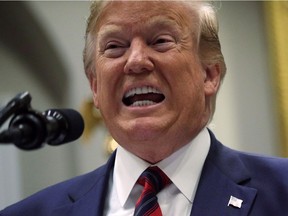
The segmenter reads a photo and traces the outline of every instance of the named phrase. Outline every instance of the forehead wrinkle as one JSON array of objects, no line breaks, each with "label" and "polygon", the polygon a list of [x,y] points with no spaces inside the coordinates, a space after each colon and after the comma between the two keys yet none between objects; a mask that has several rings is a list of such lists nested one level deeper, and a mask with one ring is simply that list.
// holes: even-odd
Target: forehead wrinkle
[{"label": "forehead wrinkle", "polygon": [[112,36],[118,32],[121,32],[122,29],[123,28],[118,25],[114,24],[107,24],[103,26],[99,29],[99,30],[97,34],[97,37],[100,39],[104,38],[108,36]]}]

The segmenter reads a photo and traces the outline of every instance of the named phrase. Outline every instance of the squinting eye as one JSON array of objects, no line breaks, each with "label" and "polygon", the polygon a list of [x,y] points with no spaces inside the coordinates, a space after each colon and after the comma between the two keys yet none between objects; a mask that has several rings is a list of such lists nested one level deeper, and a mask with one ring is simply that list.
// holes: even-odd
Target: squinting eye
[{"label": "squinting eye", "polygon": [[114,49],[121,47],[122,46],[117,45],[119,44],[113,43],[108,43],[105,48],[105,50]]},{"label": "squinting eye", "polygon": [[155,44],[163,44],[161,43],[171,42],[171,40],[167,40],[166,38],[160,38],[156,40]]},{"label": "squinting eye", "polygon": [[153,41],[151,45],[153,46],[156,51],[163,52],[167,51],[174,47],[174,46],[176,43],[176,41],[172,36],[168,35],[163,35],[158,37]]},{"label": "squinting eye", "polygon": [[111,42],[107,43],[104,49],[104,55],[109,58],[117,58],[121,56],[125,53],[126,48],[125,45],[122,44],[117,42]]}]

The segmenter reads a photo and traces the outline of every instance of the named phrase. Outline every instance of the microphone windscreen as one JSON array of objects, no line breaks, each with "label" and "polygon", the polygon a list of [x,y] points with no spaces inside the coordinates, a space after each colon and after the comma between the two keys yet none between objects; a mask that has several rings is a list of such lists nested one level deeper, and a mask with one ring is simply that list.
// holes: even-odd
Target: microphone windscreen
[{"label": "microphone windscreen", "polygon": [[61,144],[73,141],[79,138],[82,134],[84,130],[84,121],[80,113],[72,109],[54,109],[55,112],[57,112],[62,115],[68,125],[66,135],[62,142],[58,144]]}]

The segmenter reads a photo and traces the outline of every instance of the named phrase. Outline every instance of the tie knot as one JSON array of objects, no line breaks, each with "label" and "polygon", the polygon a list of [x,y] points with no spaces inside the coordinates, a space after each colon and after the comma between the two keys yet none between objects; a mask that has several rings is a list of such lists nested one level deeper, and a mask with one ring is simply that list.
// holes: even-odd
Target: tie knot
[{"label": "tie knot", "polygon": [[171,183],[171,181],[167,175],[158,167],[156,166],[151,166],[153,167],[148,167],[140,176],[137,182],[145,188],[156,194],[169,184]]}]

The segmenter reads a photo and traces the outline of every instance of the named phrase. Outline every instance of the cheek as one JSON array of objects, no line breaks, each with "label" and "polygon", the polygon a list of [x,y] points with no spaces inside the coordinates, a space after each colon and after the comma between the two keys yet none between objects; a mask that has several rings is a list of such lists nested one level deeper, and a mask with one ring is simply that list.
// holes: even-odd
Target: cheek
[{"label": "cheek", "polygon": [[170,65],[171,74],[170,76],[171,78],[179,88],[186,88],[188,92],[189,90],[190,89],[199,91],[204,84],[205,77],[204,76],[203,69],[197,58],[191,54],[187,55],[182,54],[177,57],[179,58],[175,58],[170,62],[174,62]]},{"label": "cheek", "polygon": [[100,62],[97,63],[97,90],[99,105],[102,106],[106,105],[112,101],[116,101],[119,96],[117,93],[121,90],[122,79],[122,75],[123,76],[121,72],[123,69],[120,64],[117,64],[116,62],[108,60]]},{"label": "cheek", "polygon": [[93,99],[94,104],[96,108],[99,108],[98,97],[98,91],[97,87],[98,87],[96,76],[95,74],[92,74],[93,72],[90,73],[88,79],[89,77],[89,82],[92,93]]},{"label": "cheek", "polygon": [[203,74],[201,65],[198,64],[197,59],[196,61],[191,58],[190,62],[182,60],[182,66],[178,67],[178,73],[174,75],[175,82],[174,85],[177,89],[179,97],[182,100],[181,103],[186,103],[188,108],[189,107],[195,109],[194,106],[202,106],[204,98],[205,98],[204,89],[204,82],[205,78]]},{"label": "cheek", "polygon": [[97,75],[97,89],[99,94],[102,94],[106,91],[105,88],[106,87],[110,84],[108,83],[111,76],[111,74],[113,70],[112,71],[110,66],[109,68],[109,63],[107,61],[99,60],[98,60],[96,65]]}]

